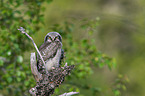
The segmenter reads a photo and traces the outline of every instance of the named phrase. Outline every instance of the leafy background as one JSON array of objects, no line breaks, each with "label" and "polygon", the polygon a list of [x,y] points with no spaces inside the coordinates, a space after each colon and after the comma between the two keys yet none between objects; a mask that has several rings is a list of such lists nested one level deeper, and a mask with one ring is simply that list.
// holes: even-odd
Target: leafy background
[{"label": "leafy background", "polygon": [[145,12],[144,8],[145,2],[144,0],[117,0],[119,1],[111,0],[90,0],[78,0],[80,1],[72,0],[27,0],[1,0],[0,3],[0,95],[5,96],[30,96],[28,90],[36,85],[35,81],[30,70],[29,58],[31,52],[36,52],[33,46],[31,41],[24,35],[20,33],[17,29],[21,26],[25,28],[27,33],[33,37],[37,45],[40,46],[43,42],[44,37],[48,32],[55,31],[59,32],[63,38],[63,50],[64,48],[66,59],[65,57],[64,63],[66,62],[70,65],[75,64],[75,68],[70,76],[66,78],[65,82],[55,90],[54,96],[56,96],[65,92],[75,91],[80,92],[79,96],[144,96],[145,85],[144,81],[145,77],[144,74],[145,62],[144,58],[145,40],[144,30],[145,20]]}]

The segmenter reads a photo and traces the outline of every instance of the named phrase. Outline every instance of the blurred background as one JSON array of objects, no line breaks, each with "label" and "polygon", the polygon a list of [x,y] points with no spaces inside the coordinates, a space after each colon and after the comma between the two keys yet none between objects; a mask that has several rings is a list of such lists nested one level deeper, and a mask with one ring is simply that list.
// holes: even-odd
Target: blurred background
[{"label": "blurred background", "polygon": [[10,93],[13,96],[29,96],[28,90],[36,85],[35,81],[32,75],[30,70],[29,59],[31,52],[36,52],[31,42],[25,35],[20,33],[17,29],[21,26],[25,28],[27,33],[29,33],[33,38],[38,47],[43,43],[45,35],[49,32],[53,31],[57,31],[62,35],[63,41],[63,48],[65,52],[66,57],[64,61],[71,65],[76,65],[76,66],[71,75],[67,77],[65,82],[55,90],[54,96],[57,96],[66,92],[75,91],[80,92],[79,96],[145,96],[145,84],[144,82],[145,78],[144,74],[145,70],[145,31],[145,1],[143,0],[76,0],[32,0],[34,1],[24,0],[19,1],[17,0],[1,0],[0,17],[0,62],[0,96],[9,96]]}]

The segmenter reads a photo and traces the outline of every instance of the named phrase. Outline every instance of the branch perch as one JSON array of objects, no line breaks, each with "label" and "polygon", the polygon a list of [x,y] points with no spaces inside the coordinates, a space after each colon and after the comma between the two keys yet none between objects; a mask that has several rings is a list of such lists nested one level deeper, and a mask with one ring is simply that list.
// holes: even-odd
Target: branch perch
[{"label": "branch perch", "polygon": [[[44,74],[41,79],[37,83],[35,87],[30,89],[29,91],[32,95],[33,93],[33,96],[51,96],[54,92],[55,88],[57,87],[64,82],[66,76],[70,74],[71,71],[74,67],[74,65],[70,65],[72,66],[67,66],[63,68],[63,67],[56,68],[51,70],[48,74]],[[64,96],[63,94],[62,96]]]},{"label": "branch perch", "polygon": [[[36,81],[36,85],[35,87],[30,89],[29,92],[32,96],[51,96],[54,92],[55,88],[59,86],[61,84],[62,84],[65,79],[66,76],[70,74],[71,70],[75,67],[74,65],[68,66],[67,67],[67,63],[63,66],[65,67],[61,67],[55,68],[50,71],[46,74],[43,74],[43,75],[38,72],[37,66],[37,62],[36,58],[35,53],[31,53],[30,62],[31,66],[31,70],[34,77]],[[42,60],[44,65],[45,65],[45,63],[40,52],[39,51],[33,39],[26,33],[24,28],[23,27],[19,27],[21,28],[17,30],[19,30],[24,34],[30,39],[31,39],[34,46],[40,56],[41,60]],[[76,94],[78,94],[78,92],[68,92],[70,93],[65,93],[61,95],[58,96],[70,96]]]},{"label": "branch perch", "polygon": [[61,95],[58,96],[69,96],[77,94],[79,94],[79,92],[68,92],[70,93],[65,93]]}]

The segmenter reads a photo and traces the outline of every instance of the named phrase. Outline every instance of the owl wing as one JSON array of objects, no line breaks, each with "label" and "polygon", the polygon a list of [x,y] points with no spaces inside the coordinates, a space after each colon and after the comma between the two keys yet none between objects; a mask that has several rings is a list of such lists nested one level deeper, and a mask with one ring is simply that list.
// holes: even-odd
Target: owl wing
[{"label": "owl wing", "polygon": [[[53,58],[55,56],[59,45],[55,43],[52,43],[47,42],[43,43],[40,47],[39,50],[42,56],[44,61],[45,61],[50,58]],[[39,54],[37,54],[37,66],[38,70],[41,74],[45,73],[45,68],[44,68],[42,60],[40,58]]]},{"label": "owl wing", "polygon": [[[46,42],[48,43],[43,43],[39,48],[39,50],[43,58],[42,51],[46,49],[46,47],[50,45],[50,42]],[[40,59],[40,57],[38,53],[37,55],[37,61],[41,60]]]},{"label": "owl wing", "polygon": [[59,64],[62,64],[64,57],[65,59],[64,51],[65,50],[61,49],[61,55],[60,59]]},{"label": "owl wing", "polygon": [[[44,43],[40,46],[39,50],[44,60],[44,61],[50,58],[53,58],[56,54],[58,47],[59,46],[55,43],[45,42],[47,43]],[[38,53],[37,58],[37,60],[40,60],[40,57]]]}]

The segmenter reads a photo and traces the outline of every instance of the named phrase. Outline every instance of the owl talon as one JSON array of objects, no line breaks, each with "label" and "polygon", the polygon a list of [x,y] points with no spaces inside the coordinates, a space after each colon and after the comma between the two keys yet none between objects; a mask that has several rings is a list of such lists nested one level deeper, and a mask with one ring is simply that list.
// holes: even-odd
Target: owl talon
[{"label": "owl talon", "polygon": [[55,69],[55,67],[52,67],[52,69]]}]

